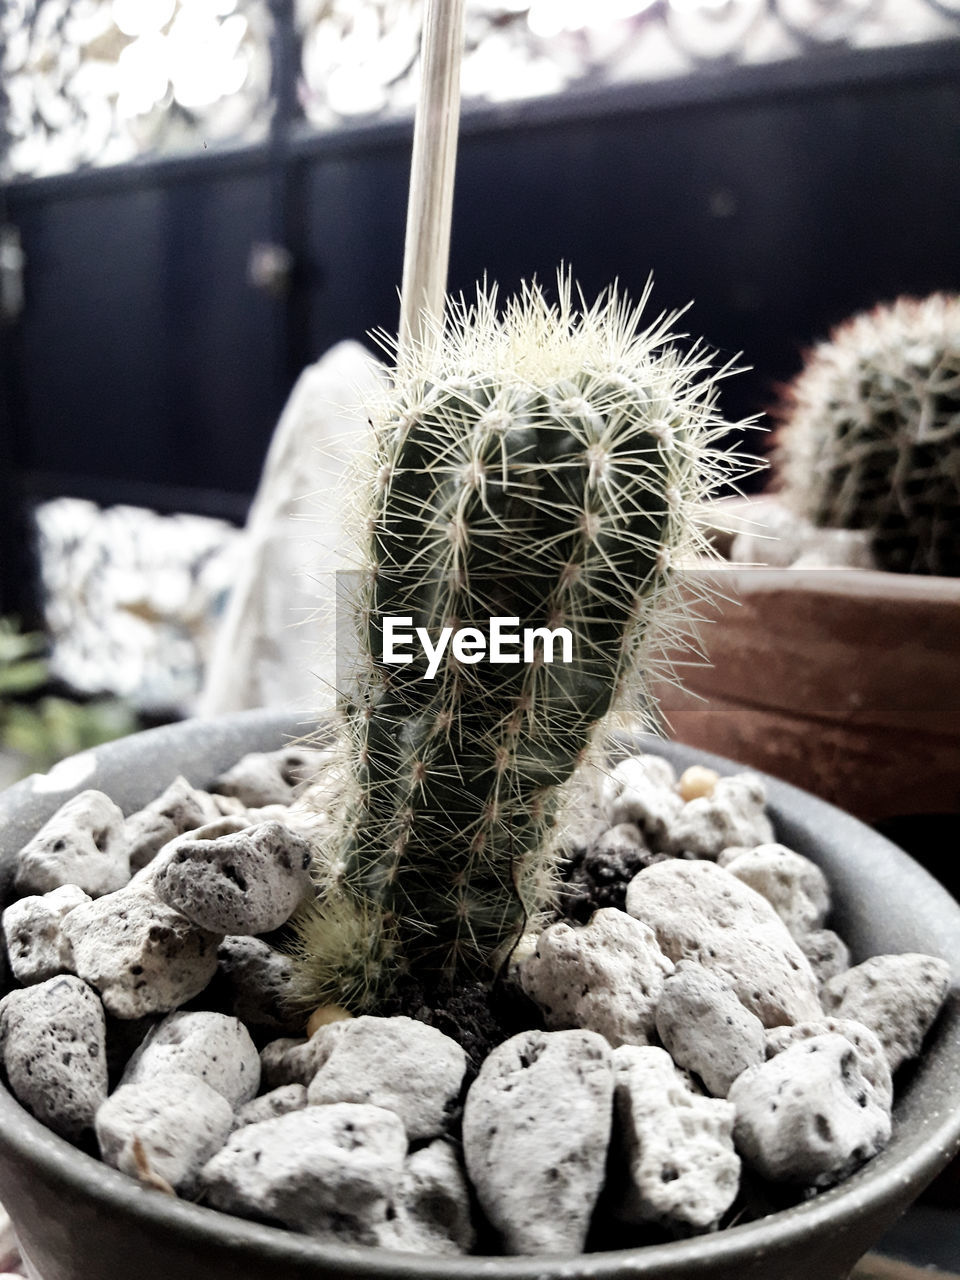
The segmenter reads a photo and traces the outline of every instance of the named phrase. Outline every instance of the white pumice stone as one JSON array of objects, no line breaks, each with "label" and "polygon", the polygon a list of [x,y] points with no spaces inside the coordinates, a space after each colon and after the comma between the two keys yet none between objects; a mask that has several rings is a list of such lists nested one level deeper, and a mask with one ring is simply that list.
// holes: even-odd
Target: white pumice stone
[{"label": "white pumice stone", "polygon": [[761,1065],[746,1070],[731,1087],[729,1098],[737,1110],[734,1138],[741,1157],[763,1176],[775,1181],[818,1187],[832,1186],[886,1146],[891,1132],[891,1116],[860,1069],[857,1050],[843,1035],[827,1034],[798,1041]]},{"label": "white pumice stone", "polygon": [[219,814],[226,817],[237,816],[245,817],[248,811],[247,806],[238,798],[216,792],[211,792],[211,797]]},{"label": "white pumice stone", "polygon": [[798,1042],[826,1034],[842,1035],[856,1049],[858,1066],[872,1089],[880,1106],[889,1111],[893,1103],[892,1075],[880,1040],[867,1026],[854,1020],[825,1017],[817,1021],[770,1029],[765,1036],[765,1058],[772,1058]]},{"label": "white pumice stone", "polygon": [[828,929],[820,929],[798,937],[797,942],[807,958],[816,977],[821,986],[850,968],[850,952],[846,944],[838,934]]},{"label": "white pumice stone", "polygon": [[619,1155],[626,1167],[624,1188],[613,1209],[621,1220],[634,1223],[656,1222],[679,1234],[713,1229],[735,1199],[739,1186],[740,1162],[733,1145],[734,1108],[729,1102],[697,1094],[663,1048],[624,1046],[614,1052],[616,1111],[620,1144]]},{"label": "white pumice stone", "polygon": [[92,1128],[96,1111],[107,1095],[106,1032],[103,1006],[91,988],[74,976],[62,975],[27,988],[11,991],[0,1003],[0,1056],[10,1089],[24,1107],[60,1135],[75,1141]]},{"label": "white pumice stone", "polygon": [[288,1003],[294,971],[292,958],[277,951],[261,938],[248,935],[225,937],[218,950],[218,973],[226,992],[227,1009],[247,1025],[275,1032],[294,1034],[302,1029],[305,1021],[304,1014]]},{"label": "white pumice stone", "polygon": [[517,967],[523,991],[539,1006],[549,1029],[581,1028],[598,1032],[614,1047],[621,1044],[647,1045],[654,1030],[656,1008],[666,976],[673,972],[673,963],[664,956],[651,929],[615,907],[596,910],[588,924],[577,928],[561,921],[550,926],[539,936],[534,954]]},{"label": "white pumice stone", "polygon": [[212,784],[212,790],[238,801],[246,808],[255,808],[277,803],[287,805],[293,799],[293,786],[282,774],[279,761],[274,758],[273,753],[250,753],[242,758]]},{"label": "white pumice stone", "polygon": [[351,1244],[376,1245],[389,1241],[394,1227],[388,1216],[404,1171],[407,1141],[402,1123],[395,1114],[374,1106],[347,1103],[313,1107],[236,1129],[226,1144],[207,1164],[202,1175],[209,1203],[225,1211],[255,1218],[277,1221],[315,1237]]},{"label": "white pumice stone", "polygon": [[153,882],[157,895],[200,927],[220,934],[249,935],[268,932],[279,927],[291,916],[311,886],[309,871],[312,855],[307,843],[280,823],[270,822],[239,832],[214,838],[183,838],[155,874]]},{"label": "white pumice stone", "polygon": [[769,901],[794,937],[798,939],[822,927],[830,908],[830,896],[827,880],[820,868],[809,859],[780,844],[762,844],[751,849],[732,847],[725,850],[718,856],[718,864],[759,893]]},{"label": "white pumice stone", "polygon": [[861,1022],[875,1032],[883,1046],[891,1071],[895,1072],[903,1062],[916,1056],[945,999],[951,980],[950,966],[941,958],[915,953],[876,956],[826,982],[822,992],[823,1008],[834,1016]]},{"label": "white pumice stone", "polygon": [[805,956],[767,899],[713,862],[670,859],[646,868],[631,881],[626,894],[626,911],[652,927],[662,951],[676,964],[683,960],[694,960],[707,969],[724,974],[741,1003],[768,1027],[822,1017],[815,977]]},{"label": "white pumice stone", "polygon": [[97,790],[87,790],[68,800],[24,847],[19,854],[14,884],[17,894],[44,894],[68,884],[74,884],[93,898],[118,890],[130,879],[130,870],[122,810],[107,796]]},{"label": "white pumice stone", "polygon": [[710,795],[697,798],[686,803],[674,821],[670,824],[665,847],[676,853],[687,853],[699,858],[714,859],[729,846],[753,847],[774,842],[774,834],[772,826],[764,811],[766,796],[764,784],[758,776],[749,772],[719,779]]},{"label": "white pumice stone", "polygon": [[212,795],[194,788],[183,776],[178,776],[160,796],[144,808],[126,819],[124,833],[127,842],[131,869],[136,872],[151,862],[159,850],[171,840],[180,835],[203,826],[219,817],[220,813]]},{"label": "white pumice stone", "polygon": [[327,1061],[344,1030],[346,1023],[338,1021],[324,1025],[309,1037],[285,1037],[270,1042],[261,1050],[261,1082],[269,1090],[286,1084],[295,1083],[309,1086],[316,1074]]},{"label": "white pumice stone", "polygon": [[593,858],[606,858],[627,855],[641,855],[649,852],[642,833],[638,825],[632,822],[624,822],[608,828],[595,840],[590,849],[590,853]]},{"label": "white pumice stone", "polygon": [[74,908],[63,920],[63,930],[72,947],[75,972],[99,992],[107,1011],[120,1018],[136,1019],[152,1013],[164,1013],[179,1007],[204,990],[216,971],[219,935],[203,930],[156,897],[147,884],[140,884]]},{"label": "white pumice stone", "polygon": [[[467,1056],[461,1045],[435,1028],[405,1016],[385,1017],[363,1016],[322,1027],[310,1041],[326,1033],[333,1048],[308,1085],[308,1100],[311,1105],[345,1102],[366,1103],[390,1110],[401,1118],[410,1141],[440,1136],[446,1131],[456,1110],[467,1065]],[[341,1029],[331,1036],[333,1028]]]},{"label": "white pumice stone", "polygon": [[663,1044],[677,1065],[698,1075],[709,1093],[715,1098],[725,1098],[734,1080],[746,1069],[763,1061],[766,1054],[763,1023],[741,1003],[725,976],[719,970],[709,970],[694,961],[681,961],[674,974],[665,981],[656,1013],[656,1029]]},{"label": "white pumice stone", "polygon": [[301,1047],[308,1043],[307,1037],[281,1037],[267,1043],[261,1050],[261,1086],[269,1090],[291,1083],[306,1084],[288,1065],[287,1057],[291,1049]]},{"label": "white pumice stone", "polygon": [[286,825],[290,816],[291,807],[283,804],[271,804],[266,806],[245,809],[245,816],[250,826],[255,826],[267,822],[278,822]]},{"label": "white pumice stone", "polygon": [[328,753],[303,748],[287,747],[271,753],[251,753],[243,757],[211,785],[213,791],[238,800],[247,808],[257,808],[275,804],[288,805],[293,801],[298,787],[306,782],[314,775]]},{"label": "white pumice stone", "polygon": [[192,1074],[171,1074],[121,1086],[100,1106],[96,1116],[96,1132],[103,1161],[133,1177],[144,1178],[154,1175],[185,1196],[193,1195],[198,1188],[199,1174],[205,1164],[223,1145],[232,1129],[233,1111],[223,1096]]},{"label": "white pumice stone", "polygon": [[308,1104],[306,1087],[301,1084],[288,1084],[272,1090],[247,1102],[236,1110],[234,1121],[234,1129],[256,1123],[305,1108]]},{"label": "white pumice stone", "polygon": [[683,808],[683,801],[673,788],[677,778],[670,763],[659,756],[644,754],[627,758],[619,762],[610,773],[605,791],[608,819],[612,827],[626,822],[635,823],[658,848]]},{"label": "white pumice stone", "polygon": [[60,973],[70,972],[72,967],[72,950],[62,931],[62,922],[65,915],[75,907],[91,901],[90,897],[76,885],[65,885],[44,895],[24,897],[14,902],[3,912],[2,925],[11,971],[18,982],[25,985],[41,982]]},{"label": "white pumice stone", "polygon": [[594,1032],[573,1030],[549,1032],[532,1030],[512,1037],[488,1054],[466,1098],[463,1121],[464,1157],[468,1174],[483,1212],[500,1235],[508,1254],[570,1254],[582,1252],[594,1208],[603,1184],[612,1120],[613,1069],[611,1051],[605,1039]]},{"label": "white pumice stone", "polygon": [[409,1155],[394,1199],[393,1240],[383,1240],[390,1247],[401,1251],[443,1256],[454,1256],[469,1253],[476,1239],[471,1218],[469,1189],[456,1152],[451,1143],[439,1138]]},{"label": "white pumice stone", "polygon": [[249,831],[251,824],[247,817],[247,810],[242,810],[236,813],[219,816],[199,827],[183,833],[167,842],[153,857],[150,862],[135,873],[130,882],[130,888],[148,884],[154,892],[157,879],[167,866],[176,856],[181,844],[198,841],[214,841],[223,837]]},{"label": "white pumice stone", "polygon": [[677,774],[672,764],[664,757],[650,753],[641,753],[636,755],[624,757],[604,777],[604,793],[607,804],[621,790],[632,783],[649,783],[662,789],[673,789],[677,782]]},{"label": "white pumice stone", "polygon": [[235,1108],[254,1099],[259,1089],[261,1069],[259,1054],[245,1026],[236,1018],[213,1011],[173,1012],[151,1030],[129,1061],[121,1083],[141,1083],[173,1074],[195,1075],[223,1096]]}]

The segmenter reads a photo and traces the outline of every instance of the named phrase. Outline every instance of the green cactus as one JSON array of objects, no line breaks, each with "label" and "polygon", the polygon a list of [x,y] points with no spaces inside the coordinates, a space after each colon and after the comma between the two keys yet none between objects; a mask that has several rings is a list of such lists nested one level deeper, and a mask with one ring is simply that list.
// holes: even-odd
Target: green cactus
[{"label": "green cactus", "polygon": [[[368,1007],[403,969],[438,979],[481,974],[502,958],[549,897],[567,780],[595,753],[617,715],[651,718],[644,683],[666,646],[689,632],[689,606],[681,606],[672,570],[678,560],[704,546],[693,512],[705,495],[743,463],[713,446],[728,428],[716,412],[717,372],[699,346],[682,355],[671,344],[672,315],[640,329],[640,311],[610,292],[589,309],[575,310],[568,277],[561,277],[559,306],[550,307],[537,286],[527,286],[498,319],[495,292],[481,292],[476,306],[454,305],[449,322],[420,348],[398,355],[392,386],[372,417],[375,435],[363,507],[363,552],[354,608],[362,657],[353,695],[342,709],[343,734],[320,856],[318,900],[299,921],[303,1000]],[[445,652],[431,680],[426,657],[390,667],[383,662],[384,618],[403,618],[426,629],[435,646],[442,626],[485,626],[495,617],[520,620],[511,630],[568,627],[572,638],[571,661],[548,660],[538,645],[534,661],[497,665]]]},{"label": "green cactus", "polygon": [[786,393],[776,463],[784,498],[800,514],[821,526],[869,530],[876,563],[886,570],[960,576],[960,297],[937,294],[923,300],[904,299],[849,319],[811,353],[804,369]]}]

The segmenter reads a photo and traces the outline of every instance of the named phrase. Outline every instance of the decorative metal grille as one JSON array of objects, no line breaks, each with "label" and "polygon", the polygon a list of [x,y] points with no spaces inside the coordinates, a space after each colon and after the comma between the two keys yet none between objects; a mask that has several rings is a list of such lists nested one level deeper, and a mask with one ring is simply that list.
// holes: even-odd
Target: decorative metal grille
[{"label": "decorative metal grille", "polygon": [[116,694],[143,712],[190,714],[200,687],[219,618],[236,575],[241,533],[222,521],[187,515],[163,516],[139,508],[120,506],[104,509],[80,499],[60,498],[40,505],[35,511],[47,629],[52,643],[51,672],[79,692]]},{"label": "decorative metal grille", "polygon": [[[557,93],[570,87],[662,79],[694,72],[704,65],[762,63],[800,56],[825,46],[867,47],[935,40],[960,33],[960,0],[468,0],[467,37],[462,79],[464,98],[494,102]],[[323,129],[349,118],[379,114],[403,114],[412,110],[417,90],[420,3],[411,0],[297,0],[297,26],[302,48],[301,101],[306,118]]]},{"label": "decorative metal grille", "polygon": [[[299,104],[306,121],[323,130],[347,120],[409,114],[416,99],[421,0],[292,0],[293,15],[284,0],[0,0],[0,176],[45,174],[229,140],[249,143],[265,135],[281,85],[271,84],[271,38],[280,24],[293,21],[300,51]],[[808,55],[825,46],[867,47],[935,40],[960,34],[960,0],[469,0],[463,88],[467,101],[500,101],[558,93],[570,87],[662,79],[696,72],[705,65],[762,63]]]},{"label": "decorative metal grille", "polygon": [[0,142],[4,143],[0,176],[41,175],[127,160],[142,154],[197,148],[223,140],[252,141],[265,134],[272,110],[270,41],[272,22],[269,0],[0,0]]}]

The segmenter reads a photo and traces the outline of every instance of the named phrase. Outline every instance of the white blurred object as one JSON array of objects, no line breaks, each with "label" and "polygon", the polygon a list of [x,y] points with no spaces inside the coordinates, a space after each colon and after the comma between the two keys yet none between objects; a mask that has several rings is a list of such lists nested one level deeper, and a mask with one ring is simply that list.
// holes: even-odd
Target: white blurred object
[{"label": "white blurred object", "polygon": [[869,531],[818,527],[792,510],[776,497],[760,496],[742,505],[730,516],[730,525],[737,528],[728,557],[732,562],[782,568],[852,568],[869,569],[877,567],[871,548]]},{"label": "white blurred object", "polygon": [[95,503],[61,497],[36,508],[45,617],[52,644],[50,671],[81,693],[114,693],[144,712],[188,714],[201,685],[202,673],[217,619],[234,577],[239,531],[223,521],[188,515],[163,516],[140,508],[119,505],[102,511]]},{"label": "white blurred object", "polygon": [[335,680],[334,574],[348,565],[340,548],[347,496],[340,485],[345,470],[369,434],[366,419],[359,406],[384,378],[382,367],[358,342],[340,342],[300,376],[277,425],[241,543],[237,579],[215,641],[198,710],[202,716],[262,706],[315,712],[332,703]]}]

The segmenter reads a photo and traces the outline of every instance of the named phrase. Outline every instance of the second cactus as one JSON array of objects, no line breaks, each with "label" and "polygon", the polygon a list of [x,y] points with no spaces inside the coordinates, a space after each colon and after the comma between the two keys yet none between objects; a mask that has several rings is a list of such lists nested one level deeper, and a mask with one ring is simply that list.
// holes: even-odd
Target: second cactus
[{"label": "second cactus", "polygon": [[851,318],[815,349],[786,395],[779,438],[778,468],[785,502],[818,526],[867,530],[879,568],[893,571],[960,576],[960,296],[936,294],[920,301],[906,298]]}]

